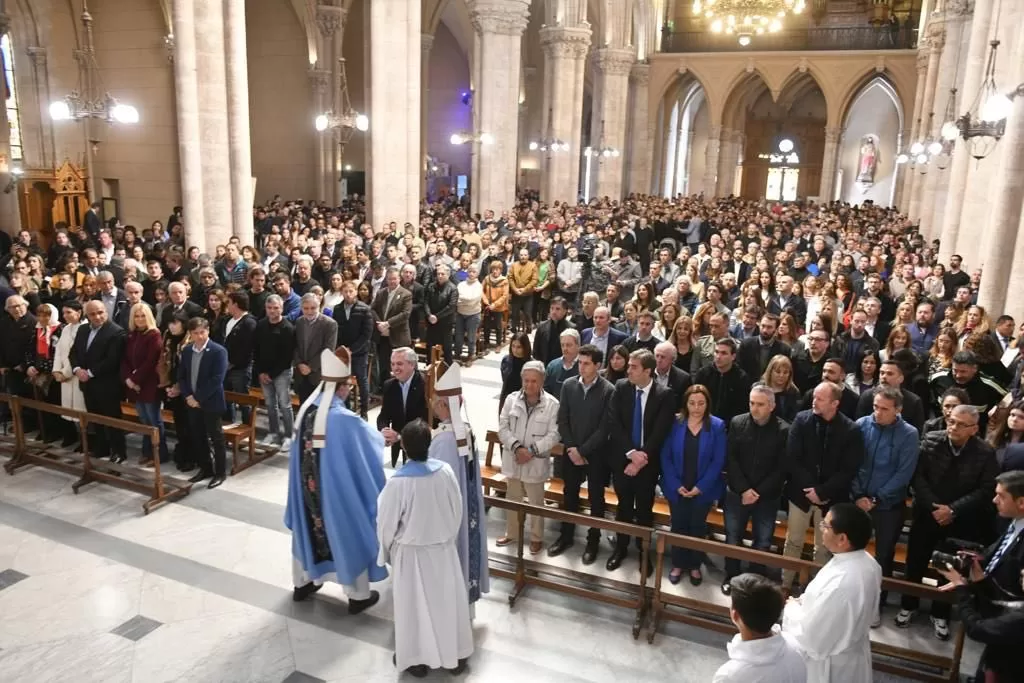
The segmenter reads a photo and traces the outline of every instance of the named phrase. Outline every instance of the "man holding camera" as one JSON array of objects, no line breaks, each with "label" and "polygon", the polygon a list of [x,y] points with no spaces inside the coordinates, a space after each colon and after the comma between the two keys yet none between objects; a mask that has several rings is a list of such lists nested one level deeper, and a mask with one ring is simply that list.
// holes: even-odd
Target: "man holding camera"
[{"label": "man holding camera", "polygon": [[956,590],[959,598],[959,610],[964,622],[967,636],[986,645],[975,680],[996,683],[1024,680],[1024,661],[1018,653],[1024,642],[1024,527],[1024,471],[1008,471],[996,477],[996,492],[993,501],[1000,517],[1009,519],[1010,523],[1002,537],[981,555],[964,558],[970,562],[969,568],[962,566],[969,579],[950,564],[936,569],[950,582],[942,590]]},{"label": "man holding camera", "polygon": [[[917,469],[913,481],[913,519],[908,543],[905,578],[909,582],[920,582],[935,550],[950,539],[972,542],[988,541],[991,526],[990,501],[999,466],[993,449],[977,435],[980,416],[975,406],[961,405],[953,409],[944,432],[930,432],[922,440]],[[936,602],[932,605],[931,619],[936,637],[943,641],[949,638],[948,618],[952,607],[948,603]],[[896,624],[900,629],[908,627],[919,605],[919,597],[903,595]]]}]

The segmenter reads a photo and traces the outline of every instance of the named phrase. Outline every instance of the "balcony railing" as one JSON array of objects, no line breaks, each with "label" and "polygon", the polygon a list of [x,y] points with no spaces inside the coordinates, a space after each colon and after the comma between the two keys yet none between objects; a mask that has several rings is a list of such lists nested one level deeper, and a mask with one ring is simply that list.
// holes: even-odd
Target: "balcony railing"
[{"label": "balcony railing", "polygon": [[669,53],[724,52],[747,51],[886,50],[916,48],[917,29],[906,25],[895,30],[889,27],[855,26],[851,27],[826,27],[782,30],[778,32],[752,36],[750,46],[740,46],[736,35],[718,34],[709,31],[664,32],[662,38],[662,51]]}]

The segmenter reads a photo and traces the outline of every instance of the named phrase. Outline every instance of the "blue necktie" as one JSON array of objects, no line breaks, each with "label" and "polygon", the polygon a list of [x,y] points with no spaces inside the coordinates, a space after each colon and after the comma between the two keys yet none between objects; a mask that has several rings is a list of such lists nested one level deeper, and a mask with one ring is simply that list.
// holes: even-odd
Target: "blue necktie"
[{"label": "blue necktie", "polygon": [[1008,549],[1015,536],[1015,525],[1011,524],[1008,528],[1000,544],[995,553],[989,561],[985,571],[986,574],[991,574],[997,566],[1002,557]]},{"label": "blue necktie", "polygon": [[636,396],[633,414],[632,429],[632,439],[633,443],[636,448],[642,448],[643,420],[642,398],[643,392],[639,388],[636,392]]}]

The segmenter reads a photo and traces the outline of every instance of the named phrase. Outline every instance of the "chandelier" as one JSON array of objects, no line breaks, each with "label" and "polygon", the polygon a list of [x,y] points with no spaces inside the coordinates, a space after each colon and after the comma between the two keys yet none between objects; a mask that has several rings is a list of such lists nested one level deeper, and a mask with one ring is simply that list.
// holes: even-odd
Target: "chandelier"
[{"label": "chandelier", "polygon": [[744,47],[750,44],[753,36],[777,32],[782,29],[782,21],[787,13],[800,14],[805,8],[805,0],[693,0],[693,15],[709,20],[709,26],[712,32],[738,36],[738,43]]},{"label": "chandelier", "polygon": [[347,77],[345,59],[341,57],[339,74],[340,78],[341,111],[337,113],[331,110],[316,115],[314,119],[314,126],[317,131],[322,133],[328,130],[336,131],[339,143],[344,146],[348,143],[356,131],[364,132],[368,130],[369,120],[367,116],[358,112],[352,107],[347,86]]}]

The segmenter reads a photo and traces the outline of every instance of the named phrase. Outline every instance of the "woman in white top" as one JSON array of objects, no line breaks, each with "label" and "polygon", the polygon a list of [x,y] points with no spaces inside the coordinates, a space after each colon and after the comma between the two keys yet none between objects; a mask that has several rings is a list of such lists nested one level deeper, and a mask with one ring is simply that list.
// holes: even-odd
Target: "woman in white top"
[{"label": "woman in white top", "polygon": [[[84,396],[81,390],[78,378],[74,375],[70,359],[70,351],[82,322],[82,308],[80,302],[72,301],[63,303],[63,318],[66,324],[56,344],[54,351],[52,374],[61,387],[61,405],[66,409],[86,411]],[[63,417],[69,423],[63,444],[64,447],[68,447],[78,440],[78,419],[71,417]]]},{"label": "woman in white top", "polygon": [[476,353],[476,338],[481,316],[483,291],[482,283],[478,279],[478,269],[474,263],[467,267],[467,278],[457,285],[458,294],[457,313],[455,323],[455,339],[454,350],[456,356],[462,356],[464,336],[468,336],[468,353],[465,366],[471,366]]},{"label": "woman in white top", "polygon": [[342,285],[344,281],[343,276],[339,273],[332,273],[330,280],[330,289],[323,295],[322,304],[324,308],[333,309],[342,302],[343,298],[341,292]]}]

